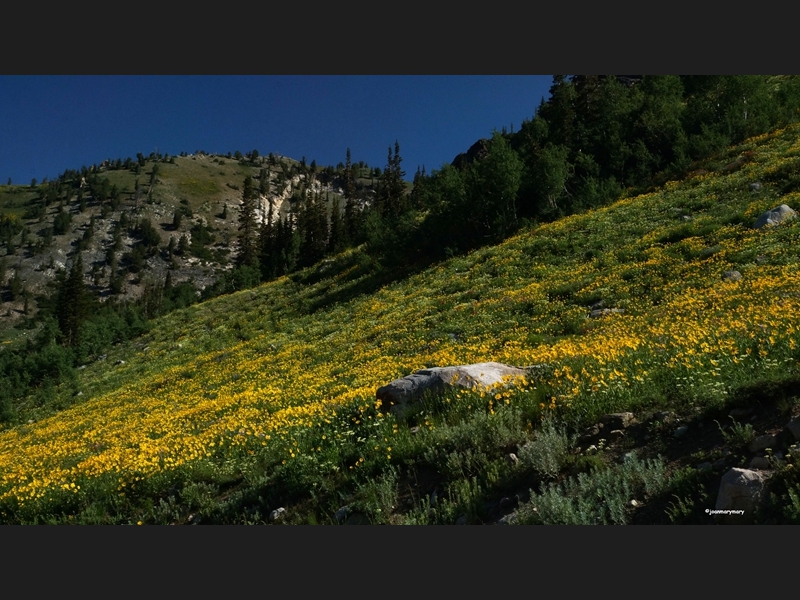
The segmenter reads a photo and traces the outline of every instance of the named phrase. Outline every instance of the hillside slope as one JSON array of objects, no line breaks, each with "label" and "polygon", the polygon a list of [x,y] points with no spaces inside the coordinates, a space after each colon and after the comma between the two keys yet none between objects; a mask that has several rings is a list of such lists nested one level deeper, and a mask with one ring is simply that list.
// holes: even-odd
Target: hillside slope
[{"label": "hillside slope", "polygon": [[[334,200],[342,197],[341,174],[331,168],[310,169],[289,158],[274,156],[237,159],[200,153],[166,157],[152,155],[130,163],[127,167],[110,160],[80,171],[67,171],[57,180],[31,186],[0,186],[0,217],[3,221],[0,258],[6,264],[0,286],[4,309],[0,314],[0,337],[13,334],[10,328],[28,315],[35,315],[42,296],[48,294],[59,270],[68,269],[78,249],[82,255],[86,285],[102,300],[132,301],[141,298],[148,281],[163,281],[169,271],[174,285],[187,282],[198,294],[219,280],[222,275],[232,269],[236,254],[243,181],[251,176],[258,187],[257,218],[261,223],[272,204],[276,217],[285,218],[307,191],[323,195],[329,213]],[[17,276],[24,284],[24,293],[9,293],[1,290]],[[359,192],[366,197],[373,179],[358,179]],[[139,226],[147,222],[147,232]],[[261,180],[266,173],[270,182]]]},{"label": "hillside slope", "polygon": [[[77,380],[57,390],[65,411],[0,433],[0,514],[5,522],[198,522],[265,522],[271,510],[286,504],[289,522],[337,522],[336,511],[345,504],[372,522],[488,522],[487,498],[564,481],[572,473],[612,469],[618,457],[575,453],[562,459],[562,469],[543,469],[526,445],[551,434],[564,440],[611,412],[723,415],[745,387],[798,377],[798,339],[800,219],[759,231],[751,227],[761,213],[783,203],[800,210],[800,127],[793,126],[732,148],[683,181],[595,210],[525,230],[501,244],[448,260],[423,272],[364,295],[373,265],[356,249],[289,277],[164,316],[150,333],[82,369]],[[401,420],[378,410],[375,388],[420,368],[487,361],[549,366],[526,386],[489,393],[454,393]],[[699,461],[687,455],[675,460],[675,469]],[[621,310],[589,318],[598,305]],[[797,397],[790,394],[784,412],[796,413]],[[664,472],[661,492],[679,484]],[[511,452],[527,459],[518,464],[506,459]],[[740,156],[736,169],[724,168]]]}]

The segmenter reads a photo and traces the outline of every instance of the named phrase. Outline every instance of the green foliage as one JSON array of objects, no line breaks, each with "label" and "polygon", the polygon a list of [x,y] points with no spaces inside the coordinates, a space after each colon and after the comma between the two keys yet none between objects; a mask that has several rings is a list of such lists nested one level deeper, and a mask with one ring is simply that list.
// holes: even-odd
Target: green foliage
[{"label": "green foliage", "polygon": [[731,417],[732,423],[731,427],[728,429],[723,428],[718,421],[715,421],[727,443],[737,449],[741,449],[747,446],[755,437],[755,431],[752,425],[749,423],[743,425]]},{"label": "green foliage", "polygon": [[243,202],[240,213],[239,220],[239,238],[238,242],[239,248],[237,255],[236,262],[237,266],[248,266],[255,267],[258,263],[258,230],[256,220],[256,204],[257,196],[253,184],[252,178],[249,176],[244,179],[244,185],[242,195]]},{"label": "green foliage", "polygon": [[470,212],[465,217],[468,232],[480,239],[488,241],[498,241],[505,238],[517,228],[517,214],[516,203],[522,175],[522,163],[504,136],[495,131],[489,145],[488,153],[485,158],[476,161],[469,165],[465,171],[465,179]]},{"label": "green foliage", "polygon": [[201,223],[197,223],[190,229],[191,237],[190,252],[199,258],[206,260],[213,260],[213,256],[207,246],[215,241],[215,237],[212,232],[212,228]]},{"label": "green foliage", "polygon": [[542,476],[550,478],[555,478],[567,462],[571,446],[569,438],[562,427],[558,427],[552,419],[547,419],[538,430],[534,439],[520,448],[518,456],[522,466],[530,468]]},{"label": "green foliage", "polygon": [[78,342],[80,329],[88,314],[89,308],[89,297],[84,281],[84,275],[82,258],[79,251],[72,264],[69,273],[58,290],[56,314],[62,342],[65,346],[74,347]]},{"label": "green foliage", "polygon": [[587,473],[583,473],[560,484],[550,484],[539,493],[532,493],[530,502],[520,510],[520,522],[524,524],[560,524],[579,525],[602,524],[625,524],[629,522],[631,511],[631,500],[657,494],[670,483],[663,459],[641,461],[631,452],[622,463],[603,468],[596,468]]},{"label": "green foliage", "polygon": [[140,220],[134,228],[134,232],[139,238],[144,247],[145,254],[150,255],[154,254],[162,240],[158,231],[153,225],[150,219],[145,218]]}]

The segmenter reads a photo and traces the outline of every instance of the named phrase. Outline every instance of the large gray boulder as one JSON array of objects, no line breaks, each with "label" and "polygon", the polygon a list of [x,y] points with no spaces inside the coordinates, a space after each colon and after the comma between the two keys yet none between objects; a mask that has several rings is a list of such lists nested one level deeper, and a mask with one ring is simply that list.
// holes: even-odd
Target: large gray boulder
[{"label": "large gray boulder", "polygon": [[729,524],[738,523],[750,523],[755,515],[755,512],[765,495],[765,484],[771,472],[750,469],[732,468],[722,477],[714,513],[716,521]]},{"label": "large gray boulder", "polygon": [[796,217],[797,213],[786,204],[782,204],[782,205],[764,213],[757,219],[753,226],[754,229],[760,229],[766,226],[773,226]]},{"label": "large gray boulder", "polygon": [[517,367],[495,362],[488,362],[476,364],[422,369],[379,388],[376,392],[377,399],[381,400],[383,408],[397,414],[422,397],[426,392],[435,393],[454,388],[470,389],[477,388],[491,388],[497,386],[506,386],[527,377],[529,372],[526,368]]}]

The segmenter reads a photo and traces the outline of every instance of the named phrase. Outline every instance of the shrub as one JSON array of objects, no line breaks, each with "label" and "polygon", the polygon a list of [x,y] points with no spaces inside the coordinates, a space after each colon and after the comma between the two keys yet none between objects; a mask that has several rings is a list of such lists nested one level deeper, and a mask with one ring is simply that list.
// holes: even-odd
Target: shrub
[{"label": "shrub", "polygon": [[731,417],[733,423],[729,431],[723,428],[717,420],[716,422],[725,440],[732,446],[736,448],[742,448],[746,446],[754,439],[755,435],[753,426],[749,423],[744,425],[741,424]]},{"label": "shrub", "polygon": [[566,462],[571,445],[568,437],[564,429],[556,426],[552,419],[547,419],[534,440],[521,447],[519,453],[519,459],[523,466],[530,467],[543,476],[554,478],[560,471]]},{"label": "shrub", "polygon": [[637,496],[658,494],[668,482],[665,464],[661,458],[641,461],[631,452],[622,463],[605,469],[594,469],[587,473],[581,473],[559,485],[551,484],[539,494],[532,493],[531,500],[520,511],[520,523],[527,524],[625,524],[629,522],[630,501]]}]

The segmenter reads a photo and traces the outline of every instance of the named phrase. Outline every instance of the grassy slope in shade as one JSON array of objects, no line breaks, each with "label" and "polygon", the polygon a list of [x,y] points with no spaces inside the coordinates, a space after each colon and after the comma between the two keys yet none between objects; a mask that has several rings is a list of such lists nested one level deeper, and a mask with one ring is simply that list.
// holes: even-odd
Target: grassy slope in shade
[{"label": "grassy slope in shade", "polygon": [[[776,228],[755,231],[750,226],[761,213],[783,203],[800,210],[800,128],[792,127],[745,142],[687,180],[589,212],[527,230],[499,245],[457,257],[377,291],[337,303],[332,301],[362,284],[371,265],[359,251],[351,251],[308,271],[164,316],[144,338],[114,349],[106,360],[91,364],[80,372],[78,387],[59,391],[65,398],[80,390],[79,404],[41,419],[0,433],[0,512],[4,521],[66,520],[104,508],[96,522],[131,522],[154,515],[171,478],[196,490],[212,481],[219,499],[225,477],[240,490],[266,488],[273,473],[296,460],[319,481],[339,482],[351,493],[362,485],[354,473],[363,468],[389,485],[414,460],[402,454],[405,424],[375,411],[375,390],[382,384],[426,366],[496,361],[517,365],[551,364],[545,378],[514,390],[455,395],[447,400],[462,405],[448,417],[424,415],[416,421],[431,437],[436,428],[457,427],[454,414],[514,415],[518,444],[533,434],[542,415],[552,415],[573,428],[587,425],[604,413],[625,410],[723,406],[730,391],[767,373],[797,372],[798,340],[800,218]],[[599,300],[625,313],[587,320],[588,307]],[[751,150],[751,160],[737,171],[726,171],[720,167]],[[341,500],[333,490],[318,490],[330,506],[308,510],[321,514]],[[740,270],[742,281],[724,281],[724,272]],[[756,194],[748,186],[756,180],[764,185]]]}]

